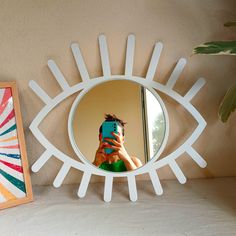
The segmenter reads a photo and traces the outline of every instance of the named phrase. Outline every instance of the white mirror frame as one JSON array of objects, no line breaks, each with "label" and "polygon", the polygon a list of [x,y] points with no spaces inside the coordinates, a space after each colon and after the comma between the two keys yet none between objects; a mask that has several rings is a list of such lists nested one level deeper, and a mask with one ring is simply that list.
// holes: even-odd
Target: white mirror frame
[{"label": "white mirror frame", "polygon": [[[175,160],[185,152],[202,168],[206,167],[207,163],[192,146],[206,127],[206,122],[197,110],[190,102],[193,98],[203,86],[205,82],[204,78],[199,78],[189,91],[183,96],[174,91],[173,88],[180,76],[186,64],[186,59],[182,58],[178,61],[165,86],[155,81],[154,77],[163,46],[160,42],[156,43],[153,52],[146,76],[144,78],[132,75],[133,68],[135,41],[135,36],[132,34],[128,36],[126,55],[125,68],[125,75],[112,75],[109,60],[108,49],[105,36],[100,34],[99,39],[99,45],[101,57],[103,76],[91,79],[88,72],[79,47],[75,42],[71,46],[72,52],[82,79],[82,82],[70,87],[59,68],[53,60],[48,60],[48,66],[57,81],[62,88],[62,92],[52,99],[34,80],[29,81],[29,86],[35,93],[45,104],[43,108],[34,119],[30,125],[30,129],[39,142],[44,146],[46,150],[31,167],[33,172],[38,172],[49,159],[53,156],[60,160],[63,164],[56,177],[53,183],[54,187],[60,187],[69,171],[72,167],[83,172],[83,174],[78,191],[78,196],[81,198],[85,196],[92,175],[105,176],[104,191],[104,201],[108,202],[111,201],[113,184],[114,177],[127,177],[128,182],[129,196],[131,201],[136,201],[138,197],[137,195],[136,178],[137,175],[148,173],[156,194],[160,195],[164,192],[157,174],[157,170],[164,166],[169,166],[180,183],[185,184],[186,178]],[[95,86],[113,80],[127,80],[135,82],[150,90],[159,101],[163,109],[166,121],[166,133],[162,145],[154,157],[147,163],[141,167],[133,171],[121,172],[111,172],[102,170],[92,165],[83,155],[78,148],[74,139],[72,125],[74,111],[83,96]],[[68,132],[72,147],[80,160],[77,161],[61,151],[52,144],[49,141],[38,128],[39,125],[49,112],[62,102],[66,98],[80,91],[72,106],[68,120]],[[168,115],[164,104],[156,91],[156,90],[168,95],[180,104],[194,117],[198,124],[196,128],[187,140],[173,152],[159,160],[158,159],[164,149],[168,138],[169,130],[169,124]]]}]

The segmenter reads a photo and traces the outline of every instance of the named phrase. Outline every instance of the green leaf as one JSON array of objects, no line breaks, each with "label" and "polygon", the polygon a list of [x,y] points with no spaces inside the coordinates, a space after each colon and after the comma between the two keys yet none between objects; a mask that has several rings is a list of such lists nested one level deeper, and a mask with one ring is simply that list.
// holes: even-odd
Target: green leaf
[{"label": "green leaf", "polygon": [[224,23],[224,26],[227,27],[236,26],[236,22],[235,21],[232,21]]},{"label": "green leaf", "polygon": [[218,115],[222,122],[226,122],[228,119],[230,115],[236,108],[236,84],[229,88],[226,94],[223,99],[219,108]]},{"label": "green leaf", "polygon": [[236,41],[214,41],[210,42],[207,42],[198,46],[194,48],[193,53],[196,54],[200,54],[217,55],[236,55]]}]

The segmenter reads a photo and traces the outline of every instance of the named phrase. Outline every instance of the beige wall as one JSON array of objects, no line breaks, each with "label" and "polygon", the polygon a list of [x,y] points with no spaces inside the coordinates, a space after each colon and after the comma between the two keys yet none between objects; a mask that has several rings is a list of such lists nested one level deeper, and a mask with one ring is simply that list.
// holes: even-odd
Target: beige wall
[{"label": "beige wall", "polygon": [[136,156],[145,164],[144,146],[143,133],[142,117],[141,94],[141,86],[136,83],[127,81],[113,81],[111,82],[107,82],[97,86],[88,92],[82,99],[78,105],[74,115],[73,127],[75,140],[78,147],[87,159],[93,162],[99,143],[98,134],[99,134],[98,130],[104,119],[104,114],[114,114],[119,118],[123,119],[127,123],[125,126],[125,142],[124,144],[127,151],[131,156]]},{"label": "beige wall", "polygon": [[[163,1],[157,0],[99,0],[71,0],[65,1],[47,0],[21,0],[0,0],[0,28],[1,32],[0,47],[0,77],[2,81],[17,80],[19,88],[21,108],[24,124],[29,163],[32,164],[44,151],[44,147],[41,146],[28,129],[30,123],[44,105],[28,87],[29,80],[35,79],[52,98],[60,92],[60,88],[48,70],[46,63],[49,58],[55,59],[71,86],[81,81],[69,47],[72,42],[79,42],[91,77],[96,77],[102,74],[98,47],[97,36],[101,33],[105,33],[109,44],[111,69],[114,74],[123,74],[126,40],[129,33],[135,33],[137,40],[135,55],[134,75],[144,76],[146,71],[154,43],[159,40],[164,43],[164,49],[155,79],[162,83],[166,82],[171,70],[180,57],[186,57],[188,62],[181,79],[174,88],[184,95],[198,77],[202,76],[206,78],[207,84],[192,101],[209,124],[206,129],[194,146],[198,151],[208,162],[208,167],[202,171],[185,153],[178,161],[183,168],[184,172],[188,178],[226,176],[235,176],[236,170],[235,142],[236,138],[236,113],[227,124],[220,124],[217,115],[217,108],[227,88],[235,81],[236,67],[236,61],[235,57],[194,56],[190,57],[192,48],[200,43],[205,41],[236,38],[236,30],[225,28],[221,25],[226,21],[236,19],[236,2],[232,0],[167,0]],[[60,107],[53,110],[40,126],[46,137],[55,145],[68,154],[76,158],[70,145],[67,134],[67,117],[71,104],[75,98],[75,94],[62,103]],[[166,102],[170,116],[171,126],[171,132],[166,153],[170,152],[186,139],[194,124],[191,117],[179,106],[169,98]],[[62,164],[58,161],[51,159],[38,174],[32,174],[33,184],[48,184],[52,182]],[[79,182],[82,174],[74,170],[66,178],[66,183]],[[167,167],[160,170],[159,174],[161,178],[173,178],[171,171]],[[93,177],[94,181],[101,180]]]}]

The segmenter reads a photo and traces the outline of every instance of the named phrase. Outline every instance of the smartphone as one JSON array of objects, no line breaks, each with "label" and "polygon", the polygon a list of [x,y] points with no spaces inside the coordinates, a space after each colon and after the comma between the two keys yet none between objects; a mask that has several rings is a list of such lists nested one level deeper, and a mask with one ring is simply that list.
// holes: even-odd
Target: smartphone
[{"label": "smartphone", "polygon": [[[118,134],[118,123],[115,121],[106,121],[102,123],[102,141],[104,141],[112,145],[115,145],[113,144],[112,143],[105,140],[104,140],[105,138],[116,139],[112,134],[113,131],[114,133]],[[108,148],[104,148],[105,153],[108,154],[109,154],[115,151],[114,149]]]}]

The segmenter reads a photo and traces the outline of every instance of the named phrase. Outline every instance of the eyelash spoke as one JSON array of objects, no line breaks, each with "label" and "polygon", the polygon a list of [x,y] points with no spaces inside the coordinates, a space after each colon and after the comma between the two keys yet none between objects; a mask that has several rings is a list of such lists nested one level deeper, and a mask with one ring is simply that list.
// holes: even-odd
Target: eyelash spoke
[{"label": "eyelash spoke", "polygon": [[105,35],[100,35],[98,39],[99,39],[99,43],[101,59],[103,73],[104,77],[108,77],[111,76],[111,73],[109,60],[108,49],[106,41],[106,39]]},{"label": "eyelash spoke", "polygon": [[186,151],[189,155],[201,168],[205,168],[207,165],[206,161],[200,156],[198,152],[197,152],[191,147],[189,147]]},{"label": "eyelash spoke", "polygon": [[187,182],[185,181],[187,181],[185,176],[184,175],[182,171],[178,165],[175,160],[173,160],[169,162],[169,165],[171,169],[180,183],[183,184]]},{"label": "eyelash spoke", "polygon": [[48,66],[52,73],[62,89],[65,90],[66,90],[70,87],[67,82],[62,73],[55,62],[52,60],[48,60]]},{"label": "eyelash spoke", "polygon": [[43,166],[52,156],[53,154],[48,150],[46,150],[32,166],[31,169],[34,172],[38,172]]},{"label": "eyelash spoke", "polygon": [[192,99],[200,90],[205,84],[206,82],[204,78],[199,78],[192,87],[187,93],[184,97],[187,101],[191,101]]},{"label": "eyelash spoke", "polygon": [[135,41],[135,36],[132,34],[128,36],[127,45],[126,53],[125,70],[125,75],[130,76],[132,75],[133,69],[134,57]]},{"label": "eyelash spoke", "polygon": [[160,182],[159,178],[157,174],[156,169],[151,169],[153,170],[149,171],[150,178],[155,192],[158,195],[162,195],[163,193],[163,189]]},{"label": "eyelash spoke", "polygon": [[53,186],[57,188],[60,187],[65,178],[69,171],[71,167],[70,165],[64,164],[63,165],[60,170],[55,179],[53,183]]},{"label": "eyelash spoke", "polygon": [[83,57],[78,44],[74,43],[71,46],[72,52],[76,62],[77,67],[80,73],[82,80],[85,82],[89,80],[90,80],[89,74],[86,67]]},{"label": "eyelash spoke", "polygon": [[130,200],[134,202],[136,201],[138,197],[137,198],[137,193],[136,180],[134,175],[130,175],[126,178],[128,178],[128,185]]},{"label": "eyelash spoke", "polygon": [[186,60],[185,58],[181,58],[177,63],[177,64],[174,69],[168,80],[167,84],[165,85],[171,89],[173,89],[174,86],[177,80],[179,79],[180,75],[182,72],[186,64]]},{"label": "eyelash spoke", "polygon": [[77,195],[81,198],[83,198],[86,194],[89,182],[90,182],[91,174],[92,173],[88,172],[85,171],[81,180],[79,188]]},{"label": "eyelash spoke", "polygon": [[159,43],[156,43],[154,48],[150,63],[148,69],[146,77],[146,80],[153,80],[153,78],[154,78],[157,67],[160,57],[162,51],[163,45],[161,42],[157,42]]},{"label": "eyelash spoke", "polygon": [[110,202],[111,200],[112,195],[113,183],[113,177],[108,175],[108,176],[105,177],[104,192],[104,201],[106,202]]},{"label": "eyelash spoke", "polygon": [[45,104],[49,104],[50,103],[52,99],[48,95],[35,81],[31,80],[29,82],[29,86],[34,92]]}]

